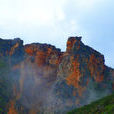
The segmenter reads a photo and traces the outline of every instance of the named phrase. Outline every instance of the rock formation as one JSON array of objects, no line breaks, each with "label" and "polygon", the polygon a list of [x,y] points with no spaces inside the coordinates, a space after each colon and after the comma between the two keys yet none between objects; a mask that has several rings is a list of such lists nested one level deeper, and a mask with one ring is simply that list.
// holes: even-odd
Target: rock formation
[{"label": "rock formation", "polygon": [[[5,74],[7,78],[11,80],[11,94],[7,97],[7,101],[5,104],[5,108],[0,113],[7,112],[9,114],[13,114],[13,112],[21,114],[28,113],[28,114],[45,113],[64,113],[68,110],[85,105],[95,100],[110,94],[114,91],[114,70],[106,66],[105,63],[104,56],[100,53],[90,47],[85,45],[81,40],[81,37],[70,37],[67,42],[66,52],[61,52],[61,50],[52,45],[36,43],[28,44],[23,46],[23,41],[18,38],[13,40],[6,40],[0,39],[0,66],[1,68],[6,69],[6,67],[1,66],[4,61],[10,69],[7,74]],[[1,80],[4,77],[0,77]],[[3,75],[3,72],[0,73]],[[0,84],[1,86],[1,81]]]}]

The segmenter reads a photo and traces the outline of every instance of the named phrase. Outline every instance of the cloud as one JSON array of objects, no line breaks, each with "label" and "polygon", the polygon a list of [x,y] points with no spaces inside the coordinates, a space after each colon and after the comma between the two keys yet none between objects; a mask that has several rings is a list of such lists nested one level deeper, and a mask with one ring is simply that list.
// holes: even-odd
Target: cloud
[{"label": "cloud", "polygon": [[11,20],[13,20],[17,22],[18,23],[25,23],[41,25],[45,25],[50,24],[56,20],[61,21],[59,20],[64,20],[65,16],[63,10],[63,8],[65,4],[68,1],[66,0],[9,0],[11,1],[6,0],[2,1],[4,0],[0,1],[0,8],[1,8],[0,12],[1,16],[0,17],[2,21],[2,22],[6,22],[7,23]]},{"label": "cloud", "polygon": [[[48,25],[55,22],[56,21],[61,21],[65,19],[65,14],[68,13],[63,10],[66,8],[64,7],[69,5],[69,1],[70,2],[75,4],[75,9],[80,12],[83,10],[85,11],[86,10],[92,8],[97,2],[98,4],[98,0],[70,0],[72,1],[64,0],[9,0],[1,0],[0,3],[0,9],[1,7],[0,14],[1,14],[0,17],[2,21],[2,23],[7,23],[11,21],[11,20],[16,21],[16,22],[21,24],[22,23],[42,25]],[[69,8],[72,8],[72,6],[69,6]]]}]

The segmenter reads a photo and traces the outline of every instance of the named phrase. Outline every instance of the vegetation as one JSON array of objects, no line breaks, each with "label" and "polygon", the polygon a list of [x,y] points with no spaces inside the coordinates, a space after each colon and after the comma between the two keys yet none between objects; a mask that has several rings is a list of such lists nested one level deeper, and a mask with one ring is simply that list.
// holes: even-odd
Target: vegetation
[{"label": "vegetation", "polygon": [[83,107],[76,109],[72,110],[74,111],[68,112],[68,114],[114,114],[114,94],[111,95],[106,97],[102,99],[92,103]]}]

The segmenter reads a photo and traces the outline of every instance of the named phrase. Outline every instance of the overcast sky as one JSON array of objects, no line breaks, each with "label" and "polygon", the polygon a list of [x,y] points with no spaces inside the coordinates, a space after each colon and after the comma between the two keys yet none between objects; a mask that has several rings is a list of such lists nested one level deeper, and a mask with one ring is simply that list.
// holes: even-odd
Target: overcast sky
[{"label": "overcast sky", "polygon": [[113,61],[114,55],[114,0],[0,0],[0,37],[6,39],[11,39],[17,37],[19,37],[24,40],[24,43],[30,43],[34,42],[47,43],[54,45],[59,48],[60,48],[64,51],[66,48],[66,42],[69,36],[80,36],[80,34],[83,38],[83,42],[88,45],[99,51],[106,56],[105,57],[106,64],[114,68],[114,59]]}]

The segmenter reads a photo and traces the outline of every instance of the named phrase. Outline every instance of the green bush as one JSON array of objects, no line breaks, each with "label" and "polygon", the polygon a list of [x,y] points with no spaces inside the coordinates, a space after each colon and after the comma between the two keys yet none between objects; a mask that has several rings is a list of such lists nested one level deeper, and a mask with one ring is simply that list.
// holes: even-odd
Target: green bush
[{"label": "green bush", "polygon": [[68,114],[114,114],[114,94],[111,95],[106,97],[102,99],[92,103],[83,107],[76,109],[72,110],[74,111],[68,112]]}]

